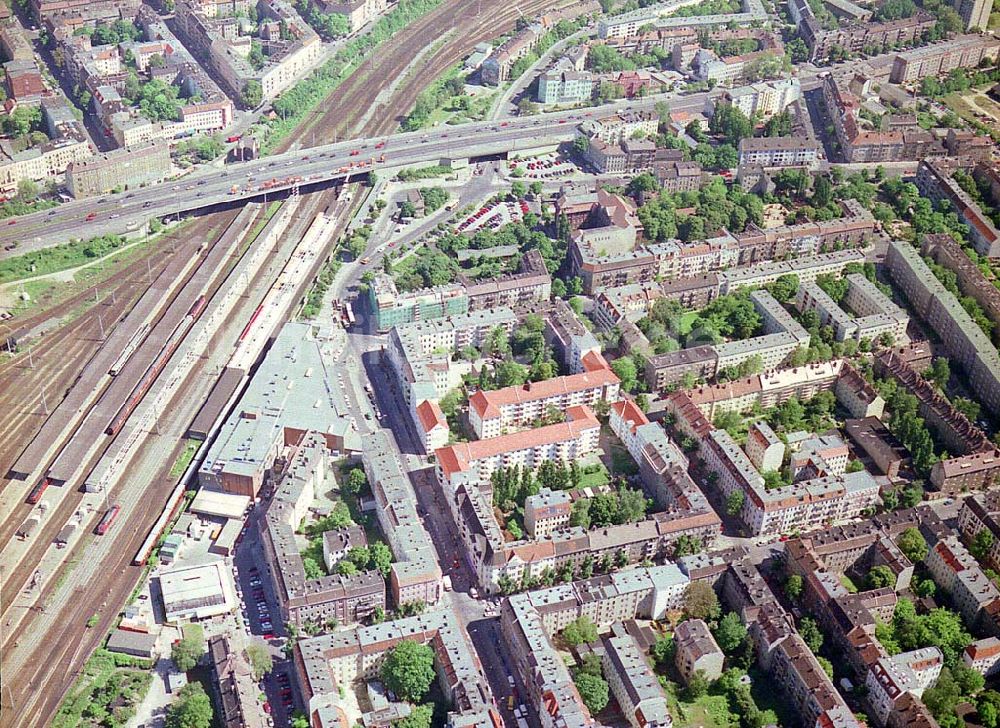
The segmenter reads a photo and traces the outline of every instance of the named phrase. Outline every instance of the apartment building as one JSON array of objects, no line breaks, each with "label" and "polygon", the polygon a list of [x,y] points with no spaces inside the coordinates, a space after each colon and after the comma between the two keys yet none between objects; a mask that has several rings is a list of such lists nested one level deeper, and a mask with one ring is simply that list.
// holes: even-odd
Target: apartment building
[{"label": "apartment building", "polygon": [[952,356],[966,371],[972,388],[977,394],[985,407],[994,412],[1000,412],[1000,356],[990,340],[969,316],[958,300],[940,283],[921,258],[917,250],[909,243],[894,241],[889,244],[887,266],[894,282],[904,294],[909,303],[942,339]]},{"label": "apartment building", "polygon": [[965,665],[988,678],[993,677],[1000,669],[1000,639],[994,636],[976,640],[966,647],[962,655]]},{"label": "apartment building", "polygon": [[566,64],[558,66],[541,74],[538,78],[538,84],[536,96],[537,102],[546,105],[557,104],[577,104],[591,101],[595,86],[595,79],[589,72],[578,70]]},{"label": "apartment building", "polygon": [[447,392],[460,385],[463,376],[472,372],[472,361],[454,357],[455,352],[467,347],[482,348],[488,336],[499,328],[509,335],[518,319],[510,308],[502,307],[398,325],[391,330],[386,353],[413,421],[428,453],[446,444],[449,430],[446,419],[438,403]]},{"label": "apartment building", "polygon": [[989,17],[991,13],[993,5],[992,0],[953,0],[952,4],[965,24],[965,29],[969,31],[980,30],[985,30],[989,24]]},{"label": "apartment building", "polygon": [[851,87],[851,80],[835,78],[832,74],[825,79],[823,87],[824,99],[833,122],[835,134],[841,147],[841,153],[848,162],[878,162],[908,160],[919,160],[933,156],[941,156],[946,152],[940,142],[932,135],[919,129],[884,131],[871,131],[863,128],[860,119],[861,102]]},{"label": "apartment building", "polygon": [[468,443],[458,443],[435,451],[439,483],[448,483],[456,473],[471,471],[481,480],[488,480],[495,470],[516,466],[536,470],[545,459],[566,462],[577,459],[596,449],[600,425],[589,408],[582,405],[567,407],[565,422]]},{"label": "apartment building", "polygon": [[340,2],[333,0],[323,0],[318,4],[324,13],[344,16],[348,19],[351,33],[355,32],[382,15],[388,10],[390,3],[386,0],[347,0]]},{"label": "apartment building", "polygon": [[756,83],[727,90],[722,95],[722,103],[727,103],[739,109],[749,118],[756,116],[765,120],[782,112],[791,105],[802,98],[800,81],[796,78],[790,78]]},{"label": "apartment building", "polygon": [[662,189],[671,194],[688,191],[695,191],[700,189],[703,175],[703,170],[697,162],[691,161],[687,162],[681,161],[654,161],[652,171]]},{"label": "apartment building", "polygon": [[375,502],[375,511],[382,533],[388,541],[394,557],[390,570],[389,582],[395,604],[422,602],[426,605],[435,605],[443,594],[442,575],[431,538],[425,528],[417,510],[417,501],[413,486],[404,472],[388,431],[380,429],[366,437],[365,448],[362,454],[362,462]]},{"label": "apartment building", "polygon": [[783,442],[764,419],[752,424],[748,430],[747,438],[744,449],[752,464],[761,472],[779,471],[784,461],[785,447]]},{"label": "apartment building", "polygon": [[920,252],[954,273],[959,289],[963,294],[976,300],[991,321],[1000,324],[1000,291],[983,274],[979,267],[973,262],[954,238],[946,234],[924,235],[924,243],[920,248]]},{"label": "apartment building", "polygon": [[995,493],[975,493],[964,500],[958,518],[958,524],[960,533],[965,542],[972,543],[975,538],[981,531],[986,530],[992,534],[994,539],[985,556],[987,563],[993,568],[1000,564],[1000,504]]},{"label": "apartment building", "polygon": [[[568,668],[550,638],[572,620],[585,615],[602,627],[640,617],[657,619],[665,615],[667,608],[678,608],[688,580],[674,564],[635,569],[512,596],[503,602],[500,616],[501,634],[513,658],[513,666],[522,684],[535,686],[526,696],[535,708],[543,728],[590,725],[591,718],[580,697]],[[634,651],[621,644],[621,656],[626,659],[609,663],[609,681],[618,679],[625,706],[636,705],[638,709],[626,712],[630,724],[669,726],[669,713],[665,717],[659,707],[658,684],[654,686],[640,671],[649,669],[642,657],[643,666],[636,663]],[[622,630],[616,629],[613,637],[622,638]],[[618,677],[610,677],[612,670]]]},{"label": "apartment building", "polygon": [[369,286],[369,296],[378,332],[386,332],[396,325],[466,313],[469,309],[469,300],[465,288],[458,284],[450,284],[429,289],[400,293],[392,277],[379,272]]},{"label": "apartment building", "polygon": [[583,156],[596,171],[605,174],[630,174],[648,170],[652,168],[656,153],[656,146],[654,142],[644,139],[629,139],[619,143],[605,143],[597,137],[589,141],[586,151]]},{"label": "apartment building", "polygon": [[925,560],[925,565],[938,586],[950,596],[956,608],[968,624],[995,631],[994,620],[1000,597],[1000,592],[956,536],[948,535],[938,541],[930,550]]},{"label": "apartment building", "polygon": [[879,501],[878,483],[865,471],[839,475],[825,475],[797,482],[785,487],[770,489],[764,488],[764,480],[747,455],[724,430],[712,430],[702,442],[701,452],[708,466],[720,475],[717,485],[726,496],[738,490],[743,492],[745,497],[741,518],[753,534],[777,534],[796,529],[807,529],[854,517]]},{"label": "apartment building", "polygon": [[20,182],[24,180],[40,182],[63,174],[71,163],[83,160],[93,155],[86,133],[81,122],[77,121],[65,100],[59,97],[42,99],[41,108],[50,141],[15,152],[7,141],[0,142],[0,191],[10,196],[16,193]]},{"label": "apartment building", "polygon": [[989,218],[951,176],[953,170],[942,162],[931,160],[923,160],[917,170],[916,184],[921,193],[935,201],[946,200],[954,207],[959,216],[969,226],[969,240],[979,254],[991,258],[1000,258],[1000,233]]},{"label": "apartment building", "polygon": [[900,470],[912,464],[909,453],[902,444],[877,417],[870,416],[862,418],[846,420],[844,426],[845,431],[852,441],[891,482],[899,481]]},{"label": "apartment building", "polygon": [[264,66],[255,69],[247,59],[251,38],[242,34],[236,17],[211,17],[202,13],[200,7],[191,0],[183,0],[177,3],[175,14],[176,25],[187,45],[210,65],[232,100],[241,101],[243,89],[252,81],[260,84],[263,100],[270,100],[291,86],[321,60],[322,44],[318,35],[298,14],[294,8],[283,0],[259,0],[257,8],[262,18],[260,41],[266,49]]},{"label": "apartment building", "polygon": [[675,664],[679,672],[687,683],[696,672],[701,672],[706,679],[712,681],[720,677],[724,663],[724,654],[713,637],[706,623],[700,619],[687,619],[676,626],[673,637],[676,649]]},{"label": "apartment building", "polygon": [[377,679],[380,668],[389,652],[405,639],[429,645],[433,649],[436,680],[451,708],[447,717],[448,725],[461,726],[499,725],[503,720],[494,706],[495,699],[464,629],[455,621],[450,610],[437,610],[412,617],[300,639],[295,646],[292,662],[300,695],[300,702],[313,726],[347,725],[347,710],[357,710],[344,696],[356,681]]},{"label": "apartment building", "polygon": [[977,68],[983,60],[995,61],[1000,53],[1000,41],[989,36],[967,35],[898,54],[894,59],[890,79],[893,83],[914,83],[926,77],[944,76],[956,68]]},{"label": "apartment building", "polygon": [[66,167],[66,183],[71,195],[78,199],[103,194],[117,188],[130,189],[159,182],[169,176],[172,170],[169,146],[165,141],[143,143],[131,149],[121,149],[72,162]]},{"label": "apartment building", "polygon": [[867,699],[872,707],[877,721],[884,725],[888,722],[889,716],[901,696],[906,692],[917,698],[921,697],[924,691],[936,682],[943,665],[943,655],[938,647],[927,647],[880,659],[871,668],[866,676]]},{"label": "apartment building", "polygon": [[821,147],[817,141],[798,137],[749,137],[739,141],[739,165],[759,165],[765,167],[801,167],[814,168],[821,156]]},{"label": "apartment building", "polygon": [[565,491],[556,491],[546,488],[542,488],[539,493],[526,497],[524,505],[524,516],[525,530],[530,537],[537,540],[544,539],[554,532],[568,525],[572,510],[572,497]]},{"label": "apartment building", "polygon": [[619,379],[608,367],[595,370],[497,390],[479,390],[469,398],[469,415],[470,423],[480,439],[495,437],[514,427],[524,426],[545,416],[553,410],[561,412],[571,407],[583,405],[593,407],[600,401],[617,401],[619,397]]},{"label": "apartment building", "polygon": [[673,725],[665,693],[644,654],[639,648],[633,637],[626,632],[623,625],[614,625],[612,635],[603,642],[602,666],[611,692],[632,728],[669,728]]},{"label": "apartment building", "polygon": [[936,19],[928,13],[919,11],[907,18],[877,22],[850,21],[841,23],[837,28],[828,30],[823,28],[816,19],[808,3],[799,2],[795,4],[799,10],[800,19],[798,23],[799,32],[809,48],[813,59],[825,59],[834,48],[841,48],[853,54],[862,52],[867,48],[877,48],[884,49],[912,43],[933,27]]},{"label": "apartment building", "polygon": [[834,331],[834,340],[843,341],[848,339],[873,341],[885,333],[896,342],[905,342],[909,318],[905,311],[896,305],[862,274],[848,274],[848,291],[842,302],[852,311],[847,312],[814,282],[803,283],[796,295],[796,306],[801,312],[814,311],[819,317],[821,324],[830,326]]},{"label": "apartment building", "polygon": [[522,305],[533,305],[547,301],[551,296],[551,276],[546,267],[544,259],[538,250],[529,250],[522,256],[517,272],[475,282],[463,278],[459,281],[465,286],[465,293],[469,300],[469,311],[477,311]]},{"label": "apartment building", "polygon": [[301,627],[307,623],[323,624],[334,619],[343,624],[352,624],[370,615],[377,609],[384,610],[386,605],[385,582],[377,571],[367,571],[349,576],[336,574],[317,578],[307,578],[295,533],[309,513],[317,492],[322,492],[334,480],[324,437],[316,433],[309,433],[291,457],[265,513],[262,542],[267,574],[274,585],[282,621]]},{"label": "apartment building", "polygon": [[650,112],[639,112],[623,111],[612,116],[598,119],[591,119],[581,124],[580,129],[583,134],[592,140],[596,138],[607,144],[618,144],[636,137],[649,137],[656,134],[659,124],[659,117]]},{"label": "apartment building", "polygon": [[668,0],[645,8],[601,18],[598,23],[598,37],[603,39],[620,38],[628,39],[641,34],[652,28],[656,31],[668,31],[678,29],[688,30],[692,28],[729,26],[734,27],[748,26],[754,22],[763,23],[769,18],[760,0],[743,0],[741,12],[724,14],[689,16],[672,16],[676,11],[684,7],[695,4],[697,0]]}]

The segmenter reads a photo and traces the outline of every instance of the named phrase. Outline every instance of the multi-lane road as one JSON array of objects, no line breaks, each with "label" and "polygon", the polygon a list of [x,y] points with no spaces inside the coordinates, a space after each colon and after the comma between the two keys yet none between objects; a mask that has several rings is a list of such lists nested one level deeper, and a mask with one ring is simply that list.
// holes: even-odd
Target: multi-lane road
[{"label": "multi-lane road", "polygon": [[[713,92],[678,97],[655,97],[596,108],[553,113],[501,121],[480,122],[366,139],[358,139],[270,156],[257,161],[239,163],[203,170],[179,179],[122,193],[68,202],[56,208],[0,223],[0,259],[62,243],[72,238],[84,239],[111,233],[123,233],[141,228],[149,219],[185,214],[278,193],[296,185],[318,184],[375,171],[433,164],[443,160],[517,153],[573,139],[578,124],[590,118],[606,117],[625,108],[652,109],[657,101],[667,99],[673,111],[700,111]],[[18,247],[6,250],[7,246],[16,242]]]}]

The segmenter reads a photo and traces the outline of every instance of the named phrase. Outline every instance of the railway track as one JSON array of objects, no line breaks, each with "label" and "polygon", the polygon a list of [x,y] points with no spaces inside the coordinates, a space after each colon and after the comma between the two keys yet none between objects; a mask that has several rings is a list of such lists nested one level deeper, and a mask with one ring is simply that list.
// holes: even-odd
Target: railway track
[{"label": "railway track", "polygon": [[[80,482],[75,479],[59,487],[50,487],[49,494],[57,494],[58,501],[49,515],[31,536],[29,548],[39,552],[46,550],[69,519],[81,506],[84,496],[79,489]],[[32,559],[18,559],[16,568],[6,575],[3,599],[0,603],[0,614],[5,613],[8,608],[21,594],[20,590],[27,582],[38,564]],[[11,541],[14,532],[34,507],[20,500],[14,514],[17,518],[8,518],[0,527],[0,542],[6,550],[14,546]],[[106,438],[103,433],[87,433],[83,437],[96,438],[97,447],[82,465],[84,476],[92,469],[112,444],[114,438]],[[63,445],[80,436],[86,421],[86,416],[80,418],[63,439]],[[196,254],[199,238],[192,237],[176,249],[180,255]],[[170,303],[184,284],[176,288],[169,301],[164,301],[157,315],[157,320],[165,314]],[[57,458],[55,454],[46,462],[38,463],[43,474]],[[225,213],[224,219],[230,222],[236,217],[237,211]],[[96,408],[100,402],[100,396],[94,398],[88,410]],[[86,528],[95,514],[91,514],[79,527]],[[194,269],[184,278],[186,283],[194,274]],[[25,489],[33,486],[33,481],[25,481]]]},{"label": "railway track", "polygon": [[[114,531],[114,548],[107,547],[105,556],[88,552],[88,564],[93,558],[101,573],[115,578],[94,578],[61,590],[57,586],[44,589],[38,600],[52,599],[47,612],[35,610],[25,622],[26,627],[40,618],[52,626],[42,630],[46,638],[19,669],[4,671],[5,684],[12,687],[0,697],[7,708],[0,717],[0,726],[47,724],[93,650],[100,645],[142,573],[142,568],[131,564],[131,556],[140,548],[150,527],[164,508],[172,483],[167,473],[183,445],[179,442],[167,458],[160,457],[158,475],[145,483],[145,494],[129,513],[124,513]],[[369,136],[393,131],[402,115],[412,107],[417,97],[435,77],[472,50],[475,44],[511,29],[522,12],[526,16],[575,4],[558,0],[528,0],[518,9],[496,0],[447,0],[434,11],[399,34],[389,49],[361,67],[333,94],[331,104],[318,116],[309,117],[284,146],[309,138],[311,128],[317,128],[316,144],[348,133],[357,125],[370,99],[408,66],[430,38],[438,38],[454,27],[446,42],[409,70],[416,80],[395,92],[388,103],[378,108],[364,126]],[[42,353],[50,373],[60,372],[58,391],[63,392],[72,382],[81,364],[61,355],[57,347],[71,340],[68,330]],[[17,452],[42,421],[37,417],[33,427],[25,427],[3,444],[18,443]],[[220,224],[223,213],[200,218],[196,224],[203,230]],[[79,557],[93,540],[89,535],[78,542],[65,561]],[[79,331],[93,333],[97,325],[96,315],[88,311]],[[0,465],[8,468],[16,454],[0,450]],[[73,510],[65,508],[49,520],[62,524]],[[313,194],[306,209],[320,210],[321,194]],[[181,402],[190,386],[186,382],[172,402]],[[35,568],[26,564],[17,567],[24,572],[22,583]],[[153,444],[147,440],[136,457],[141,459]],[[124,480],[112,490],[111,499],[118,499]],[[0,366],[0,391],[10,391],[3,387],[5,370]],[[96,615],[97,627],[88,630],[88,621]],[[130,300],[134,300],[141,287],[141,276]],[[17,708],[15,716],[10,709],[10,699]],[[10,650],[12,639],[7,639],[5,654]],[[96,340],[90,348],[91,357],[97,348]]]},{"label": "railway track", "polygon": [[[31,720],[23,725],[44,725],[80,673],[82,662],[100,643],[113,625],[120,607],[127,599],[142,573],[143,567],[132,565],[132,557],[141,547],[149,528],[166,506],[176,480],[168,475],[170,465],[184,447],[179,440],[167,458],[158,458],[164,465],[151,483],[138,482],[144,493],[136,500],[138,507],[124,512],[114,530],[114,547],[106,547],[107,542],[98,542],[107,553],[100,563],[100,573],[113,573],[120,576],[114,579],[81,579],[83,585],[60,594],[59,604],[51,603],[49,613],[35,612],[32,619],[50,620],[56,629],[44,633],[58,635],[49,652],[41,659],[34,659],[23,665],[13,689],[16,703]],[[196,410],[190,389],[195,378],[190,376],[165,410],[170,421],[162,424],[162,429],[183,432]],[[331,193],[318,193],[306,200],[288,231],[290,238],[296,239],[304,233],[308,222],[332,200]],[[244,321],[248,311],[236,309],[220,328],[235,332]],[[136,476],[119,480],[112,492],[112,500],[125,500],[122,490],[136,485]],[[135,471],[142,471],[140,462],[157,443],[151,437],[141,448],[131,468]],[[80,557],[92,543],[93,536],[81,540],[67,558]],[[88,629],[87,622],[96,613],[100,620],[96,628]],[[94,605],[81,611],[78,604]],[[40,685],[46,685],[45,691],[36,689]],[[0,725],[8,725],[1,718]],[[203,361],[198,367],[208,366]]]},{"label": "railway track", "polygon": [[[294,143],[308,139],[315,144],[324,144],[353,137],[362,130],[354,128],[358,109],[366,109],[381,89],[407,70],[410,77],[427,81],[403,84],[389,104],[378,107],[365,126],[367,136],[390,133],[416,101],[418,95],[445,70],[472,51],[477,43],[494,38],[511,30],[520,16],[530,17],[544,11],[560,9],[578,4],[578,0],[527,0],[516,5],[502,0],[461,0],[457,2],[446,2],[393,37],[391,50],[384,54],[377,54],[361,66],[338,87],[331,104],[305,118],[298,131],[277,148],[277,152],[287,151]],[[412,60],[429,44],[447,35],[447,41],[414,67],[407,69]]]},{"label": "railway track", "polygon": [[[0,476],[5,477],[20,453],[36,434],[47,418],[46,409],[53,410],[78,378],[80,372],[101,346],[100,329],[107,331],[128,312],[141,294],[169,263],[170,255],[158,255],[168,244],[209,232],[215,223],[200,220],[166,237],[161,248],[132,263],[118,274],[116,285],[99,284],[82,292],[46,311],[10,320],[12,327],[34,326],[50,318],[67,318],[103,290],[106,294],[100,303],[86,309],[78,316],[49,332],[32,345],[30,358],[23,354],[0,365],[0,429],[5,435],[0,441]],[[0,508],[5,518],[0,525],[0,544],[7,543],[29,510],[22,501],[33,483],[22,484],[12,481],[6,484],[0,496]]]}]

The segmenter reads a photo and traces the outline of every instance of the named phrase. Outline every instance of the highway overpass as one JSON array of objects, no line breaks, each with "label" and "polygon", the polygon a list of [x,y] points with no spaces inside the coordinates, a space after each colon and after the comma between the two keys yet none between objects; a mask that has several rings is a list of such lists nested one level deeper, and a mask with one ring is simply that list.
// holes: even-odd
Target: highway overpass
[{"label": "highway overpass", "polygon": [[[606,117],[624,108],[652,109],[658,100],[668,100],[671,110],[701,111],[712,92],[672,98],[653,97],[594,108],[560,112],[501,121],[477,122],[368,139],[358,139],[284,153],[253,161],[200,170],[180,179],[116,194],[68,202],[50,210],[0,222],[0,259],[66,242],[72,239],[139,230],[150,219],[195,213],[270,195],[281,195],[294,186],[305,188],[333,183],[372,171],[393,173],[400,168],[433,165],[442,160],[456,160],[523,153],[574,138],[577,125],[586,119]],[[15,249],[4,250],[13,241],[19,243]]]}]

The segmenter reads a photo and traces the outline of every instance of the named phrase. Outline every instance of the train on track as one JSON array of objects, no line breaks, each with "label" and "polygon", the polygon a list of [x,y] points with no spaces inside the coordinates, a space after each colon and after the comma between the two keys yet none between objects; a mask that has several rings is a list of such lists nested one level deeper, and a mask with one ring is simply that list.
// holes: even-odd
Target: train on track
[{"label": "train on track", "polygon": [[147,393],[182,341],[203,311],[207,303],[207,298],[203,294],[194,303],[188,313],[175,329],[125,403],[105,430],[106,435],[115,436],[121,430],[129,417]]},{"label": "train on track", "polygon": [[37,484],[31,490],[26,500],[27,503],[33,505],[37,504],[46,490],[49,486],[51,482],[49,478],[45,477]]},{"label": "train on track", "polygon": [[145,338],[149,331],[149,325],[148,323],[139,328],[123,349],[121,354],[112,366],[109,371],[111,377],[117,376],[122,369]]},{"label": "train on track", "polygon": [[118,515],[120,514],[121,508],[121,504],[116,504],[107,510],[95,528],[95,535],[105,535],[117,519]]}]

